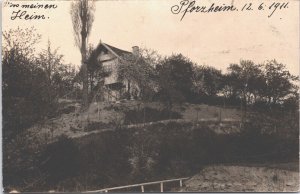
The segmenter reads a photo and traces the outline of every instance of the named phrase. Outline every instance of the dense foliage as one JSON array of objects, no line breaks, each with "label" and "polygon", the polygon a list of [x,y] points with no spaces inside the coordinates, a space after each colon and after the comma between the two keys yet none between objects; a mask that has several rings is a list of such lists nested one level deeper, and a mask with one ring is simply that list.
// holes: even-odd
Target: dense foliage
[{"label": "dense foliage", "polygon": [[293,103],[296,108],[298,105],[298,86],[299,78],[291,74],[287,69],[285,65],[274,60],[268,61],[261,64],[257,64],[250,60],[241,60],[239,64],[230,64],[225,74],[219,70],[210,66],[199,66],[186,57],[181,54],[174,54],[168,57],[163,57],[151,54],[145,55],[144,49],[139,56],[128,55],[124,57],[121,64],[118,68],[118,74],[121,80],[127,79],[137,84],[141,92],[140,97],[144,100],[158,100],[164,102],[167,107],[171,108],[173,103],[180,103],[184,102],[197,103],[204,103],[218,105],[231,105],[241,107],[245,109],[250,108],[268,108],[279,107],[289,109],[286,103]]},{"label": "dense foliage", "polygon": [[[62,97],[69,92],[73,90],[74,86],[74,82],[73,81],[76,74],[76,69],[70,65],[65,65],[62,60],[63,56],[59,54],[57,49],[53,51],[49,41],[47,48],[38,53],[33,49],[38,42],[40,41],[41,37],[34,28],[24,29],[19,28],[3,32],[2,65],[2,76],[3,84],[2,88],[3,96],[3,129],[4,135],[9,135],[19,131],[30,126],[34,123],[47,117],[52,117],[56,115],[57,101],[59,97]],[[22,35],[22,39],[18,38]]]}]

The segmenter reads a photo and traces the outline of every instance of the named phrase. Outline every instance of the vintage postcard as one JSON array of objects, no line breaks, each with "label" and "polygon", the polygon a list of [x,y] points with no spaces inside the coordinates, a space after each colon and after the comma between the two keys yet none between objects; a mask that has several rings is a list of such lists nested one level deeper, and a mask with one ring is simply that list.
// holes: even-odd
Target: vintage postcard
[{"label": "vintage postcard", "polygon": [[299,192],[299,0],[121,0],[117,1],[101,0],[3,0],[2,5],[2,44],[1,51],[2,105],[3,191],[8,193],[31,192],[88,192],[92,193],[111,192],[115,193],[128,192]]}]

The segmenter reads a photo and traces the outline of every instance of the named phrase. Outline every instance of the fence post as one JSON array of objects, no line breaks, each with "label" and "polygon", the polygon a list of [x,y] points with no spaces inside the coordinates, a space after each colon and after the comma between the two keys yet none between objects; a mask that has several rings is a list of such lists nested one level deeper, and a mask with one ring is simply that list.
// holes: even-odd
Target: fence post
[{"label": "fence post", "polygon": [[100,120],[100,109],[98,99],[97,102],[97,107],[98,111],[97,109],[98,113],[98,120]]},{"label": "fence post", "polygon": [[106,194],[108,191],[109,190],[105,190]]},{"label": "fence post", "polygon": [[223,121],[222,120],[222,111],[220,107],[219,109],[219,122]]},{"label": "fence post", "polygon": [[162,193],[163,191],[163,182],[160,183],[160,189]]},{"label": "fence post", "polygon": [[146,112],[145,111],[145,104],[142,106],[144,106],[143,111],[143,123],[145,123]]},{"label": "fence post", "polygon": [[142,184],[141,188],[141,192],[144,192],[144,186]]},{"label": "fence post", "polygon": [[182,179],[180,179],[180,187],[182,187],[183,186]]}]

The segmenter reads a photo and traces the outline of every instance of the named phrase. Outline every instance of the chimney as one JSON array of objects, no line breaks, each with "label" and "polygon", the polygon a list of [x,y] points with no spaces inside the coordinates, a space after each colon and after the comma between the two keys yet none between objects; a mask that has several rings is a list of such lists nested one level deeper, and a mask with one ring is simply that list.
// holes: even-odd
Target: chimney
[{"label": "chimney", "polygon": [[133,46],[132,49],[132,54],[135,56],[139,56],[139,47],[137,46]]}]

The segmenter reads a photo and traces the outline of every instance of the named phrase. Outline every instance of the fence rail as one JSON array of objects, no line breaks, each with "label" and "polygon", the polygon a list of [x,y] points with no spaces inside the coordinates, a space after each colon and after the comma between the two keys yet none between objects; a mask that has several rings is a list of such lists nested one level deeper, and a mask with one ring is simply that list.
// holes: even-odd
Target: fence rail
[{"label": "fence rail", "polygon": [[129,188],[139,187],[141,188],[141,192],[145,192],[145,190],[144,186],[151,185],[160,184],[160,192],[164,192],[164,183],[170,182],[174,182],[179,181],[179,186],[182,187],[183,185],[183,180],[187,180],[189,178],[187,177],[183,178],[171,179],[165,180],[152,182],[142,183],[130,185],[114,187],[102,189],[101,190],[89,191],[83,192],[86,193],[95,193],[100,192],[98,193],[104,192],[108,192],[113,190],[117,190]]}]

